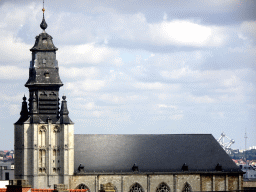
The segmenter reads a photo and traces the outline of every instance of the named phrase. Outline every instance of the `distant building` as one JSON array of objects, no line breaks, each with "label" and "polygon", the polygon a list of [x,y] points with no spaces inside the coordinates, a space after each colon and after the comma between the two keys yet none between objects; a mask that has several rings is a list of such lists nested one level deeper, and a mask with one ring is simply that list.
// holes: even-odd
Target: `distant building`
[{"label": "distant building", "polygon": [[62,97],[61,107],[59,111],[59,89],[63,85],[60,79],[58,64],[56,57],[57,48],[53,44],[51,36],[44,31],[47,27],[44,17],[41,26],[43,32],[36,37],[35,44],[32,48],[32,59],[29,70],[29,78],[25,86],[29,88],[29,108],[25,97],[23,98],[21,116],[14,126],[15,132],[15,179],[27,179],[33,188],[53,188],[55,184],[65,184],[70,188],[86,189],[90,192],[106,191],[119,192],[156,192],[222,191],[238,190],[242,189],[243,173],[239,167],[235,164],[218,143],[211,134],[179,134],[155,135],[74,135],[74,123],[70,120],[66,97]]},{"label": "distant building", "polygon": [[256,179],[256,167],[251,166],[253,165],[244,164],[239,166],[241,167],[239,168],[243,169],[241,170],[245,172],[243,176],[244,180],[252,179]]},{"label": "distant building", "polygon": [[13,180],[14,178],[14,163],[12,161],[8,161],[6,162],[0,162],[0,180]]}]

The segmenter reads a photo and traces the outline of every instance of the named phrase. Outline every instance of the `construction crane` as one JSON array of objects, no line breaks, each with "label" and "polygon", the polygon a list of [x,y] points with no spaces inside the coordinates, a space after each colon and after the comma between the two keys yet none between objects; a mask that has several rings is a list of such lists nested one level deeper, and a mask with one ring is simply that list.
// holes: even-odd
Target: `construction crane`
[{"label": "construction crane", "polygon": [[[218,142],[226,152],[227,154],[231,154],[231,145],[235,143],[235,140],[231,139],[228,137],[226,135],[223,131],[221,134],[221,137],[217,140]],[[228,141],[225,141],[226,138]]]}]

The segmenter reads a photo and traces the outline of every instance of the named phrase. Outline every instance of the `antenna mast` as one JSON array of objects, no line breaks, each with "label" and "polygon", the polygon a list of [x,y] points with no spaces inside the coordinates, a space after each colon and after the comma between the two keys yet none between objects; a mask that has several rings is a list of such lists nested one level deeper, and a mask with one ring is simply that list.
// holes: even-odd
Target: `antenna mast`
[{"label": "antenna mast", "polygon": [[245,129],[245,137],[244,135],[245,141],[245,149],[244,153],[245,157],[244,156],[246,162],[246,150],[247,144],[247,140],[248,136],[247,138],[246,127]]}]

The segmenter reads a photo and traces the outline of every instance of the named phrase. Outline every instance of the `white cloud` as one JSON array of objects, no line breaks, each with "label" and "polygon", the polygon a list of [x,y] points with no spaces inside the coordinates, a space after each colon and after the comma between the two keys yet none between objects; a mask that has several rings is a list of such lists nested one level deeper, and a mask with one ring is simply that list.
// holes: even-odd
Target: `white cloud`
[{"label": "white cloud", "polygon": [[215,112],[211,114],[213,117],[213,118],[220,119],[221,119],[225,118],[225,112],[221,111],[219,112]]},{"label": "white cloud", "polygon": [[169,106],[165,104],[158,104],[159,109],[160,108],[164,108],[177,109],[177,106],[169,105],[171,106]]},{"label": "white cloud", "polygon": [[204,83],[212,82],[217,83],[222,86],[228,86],[236,84],[234,83],[238,83],[242,80],[239,78],[244,78],[252,72],[248,69],[228,70],[193,70],[188,67],[189,66],[185,66],[180,68],[172,70],[166,70],[160,71],[160,74],[163,78],[168,79],[185,80],[191,82],[206,82]]},{"label": "white cloud", "polygon": [[167,88],[167,85],[164,84],[159,82],[152,83],[148,83],[138,82],[139,83],[135,83],[134,86],[135,87],[139,89],[150,89],[148,90],[152,89],[156,89],[155,90],[159,89],[163,89]]},{"label": "white cloud", "polygon": [[99,76],[100,72],[100,70],[98,68],[94,67],[84,67],[80,68],[74,67],[67,67],[61,66],[60,69],[60,76],[63,77],[75,79],[80,78],[95,78]]},{"label": "white cloud", "polygon": [[197,103],[214,103],[215,101],[216,100],[207,95],[203,96],[200,96],[198,97],[190,95],[189,99],[194,102]]},{"label": "white cloud", "polygon": [[183,116],[185,115],[181,114],[175,114],[177,115],[172,115],[171,114],[170,119],[175,120],[179,120],[183,119]]},{"label": "white cloud", "polygon": [[117,104],[121,104],[133,102],[133,103],[136,102],[141,102],[142,100],[146,100],[148,97],[144,95],[129,95],[123,96],[112,94],[104,94],[100,96],[99,99],[103,101]]},{"label": "white cloud", "polygon": [[100,96],[100,99],[104,101],[107,101],[113,103],[120,103],[118,104],[123,103],[127,100],[126,99],[125,97],[109,94],[104,94]]},{"label": "white cloud", "polygon": [[73,92],[70,93],[77,95],[83,95],[85,91],[86,92],[97,91],[103,88],[106,84],[106,82],[102,80],[97,80],[87,79],[83,81],[71,82],[67,83],[66,85],[66,89]]},{"label": "white cloud", "polygon": [[98,46],[94,44],[96,43],[91,43],[87,44],[77,45],[63,46],[60,50],[58,56],[60,62],[66,65],[77,63],[88,64],[86,63],[93,64],[105,63],[107,62],[116,65],[120,65],[122,62],[120,57],[118,57],[119,52],[116,50],[103,46]]},{"label": "white cloud", "polygon": [[[36,3],[30,3],[29,5],[15,6],[11,3],[7,2],[0,7],[0,19],[1,17],[0,24],[0,53],[1,63],[14,63],[16,64],[22,61],[30,61],[30,54],[29,50],[32,46],[25,43],[21,37],[19,37],[19,33],[21,30],[25,30],[33,31],[34,26],[39,23],[36,23],[36,15],[40,12],[40,8],[36,7]],[[28,23],[25,28],[23,26]],[[32,35],[31,37],[33,40],[34,38]]]},{"label": "white cloud", "polygon": [[199,0],[200,5],[201,4],[205,4],[204,5],[206,4],[211,7],[213,6],[216,7],[221,7],[225,6],[226,7],[230,7],[232,5],[237,5],[238,3],[237,1],[233,0],[223,0],[219,1],[211,0],[204,1],[206,0]]},{"label": "white cloud", "polygon": [[138,65],[138,66],[132,68],[131,71],[135,74],[133,75],[140,76],[146,76],[147,69],[142,65]]},{"label": "white cloud", "polygon": [[101,111],[93,111],[92,115],[98,117],[98,119],[101,115],[102,117],[103,112]]},{"label": "white cloud", "polygon": [[4,66],[0,66],[0,79],[24,79],[28,78],[29,70],[27,69],[22,68],[15,66],[10,66],[6,65]]},{"label": "white cloud", "polygon": [[167,69],[171,71],[175,70],[179,70],[184,67],[190,70],[191,69],[199,68],[200,66],[204,64],[207,59],[212,57],[212,53],[209,51],[205,51],[199,50],[201,51],[194,51],[188,52],[182,51],[178,52],[162,53],[158,53],[153,56],[155,57],[152,57],[148,58],[146,65],[154,66],[154,68],[160,68],[163,70],[167,70]]},{"label": "white cloud", "polygon": [[163,20],[167,20],[168,19],[168,15],[165,13],[164,12]]},{"label": "white cloud", "polygon": [[89,102],[87,103],[83,106],[81,106],[81,108],[85,108],[87,110],[92,110],[96,108],[95,103],[93,102]]},{"label": "white cloud", "polygon": [[188,66],[186,66],[184,67],[179,69],[173,70],[169,72],[170,71],[161,71],[160,73],[164,78],[175,79],[179,79],[185,77],[190,77],[188,76],[196,77],[196,73],[197,75],[198,71],[193,71],[188,68]]},{"label": "white cloud", "polygon": [[15,115],[19,113],[20,111],[20,105],[14,104],[10,104],[9,109],[10,116],[11,115]]},{"label": "white cloud", "polygon": [[183,116],[183,111],[178,108],[180,107],[173,105],[161,104],[157,104],[156,111],[157,109],[158,114],[161,114],[159,115],[163,117],[165,116],[169,118],[169,119],[176,120],[180,120],[182,119],[184,115]]},{"label": "white cloud", "polygon": [[113,15],[114,18],[116,18],[114,23],[112,23],[112,29],[115,35],[115,39],[119,37],[121,39],[129,40],[134,42],[138,42],[160,46],[165,46],[169,45],[182,46],[208,47],[216,47],[220,46],[224,44],[227,37],[225,33],[225,29],[221,27],[208,25],[206,26],[192,21],[186,20],[174,20],[170,21],[164,20],[159,23],[148,23],[143,13],[138,13],[131,15]]},{"label": "white cloud", "polygon": [[18,94],[14,96],[9,95],[1,93],[0,94],[0,100],[1,100],[5,102],[8,101],[6,102],[18,101],[22,102],[22,99],[24,95],[20,94]]},{"label": "white cloud", "polygon": [[255,42],[256,36],[256,21],[244,21],[240,26],[240,32],[243,34],[239,34],[240,37],[245,40],[248,38],[246,37],[249,37],[253,39]]},{"label": "white cloud", "polygon": [[233,75],[229,78],[227,80],[226,78],[223,82],[223,85],[227,87],[234,86],[236,86],[240,81],[240,80],[237,76]]},{"label": "white cloud", "polygon": [[0,34],[0,51],[1,63],[7,63],[11,62],[12,63],[16,62],[20,63],[22,61],[29,61],[30,59],[30,54],[29,49],[32,47],[22,42],[22,40],[18,38],[16,38],[10,34],[3,34],[1,31]]},{"label": "white cloud", "polygon": [[189,21],[179,20],[175,20],[170,22],[166,21],[156,24],[149,24],[150,36],[153,42],[157,45],[171,45],[194,46],[199,47],[206,46],[219,46],[223,44],[225,36],[222,31],[221,27],[211,26],[205,26]]}]

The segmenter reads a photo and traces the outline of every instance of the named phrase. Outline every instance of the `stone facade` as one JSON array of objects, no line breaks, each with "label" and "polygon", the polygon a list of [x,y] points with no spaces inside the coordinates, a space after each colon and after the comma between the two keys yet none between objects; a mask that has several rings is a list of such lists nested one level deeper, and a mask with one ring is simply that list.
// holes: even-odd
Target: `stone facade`
[{"label": "stone facade", "polygon": [[74,167],[74,125],[52,124],[49,120],[48,124],[33,124],[15,125],[15,150],[16,154],[15,163],[15,175],[16,179],[27,179],[31,185],[35,188],[53,188],[53,184],[60,183],[69,184],[69,176],[73,175]]},{"label": "stone facade", "polygon": [[[101,174],[97,175],[75,175],[70,178],[70,184],[69,184],[72,189],[79,188],[80,185],[86,186],[91,192],[106,191],[129,192],[135,184],[139,184],[143,192],[158,192],[161,186],[166,186],[166,191],[179,192],[183,192],[185,185],[189,186],[191,191],[222,191],[241,190],[243,181],[241,175],[229,175],[228,173],[224,173],[220,175],[214,174],[198,174],[192,173],[164,174],[158,173],[160,174],[138,174],[121,174],[105,175]],[[112,186],[112,190],[109,189],[107,190],[103,187],[107,185]]]}]

